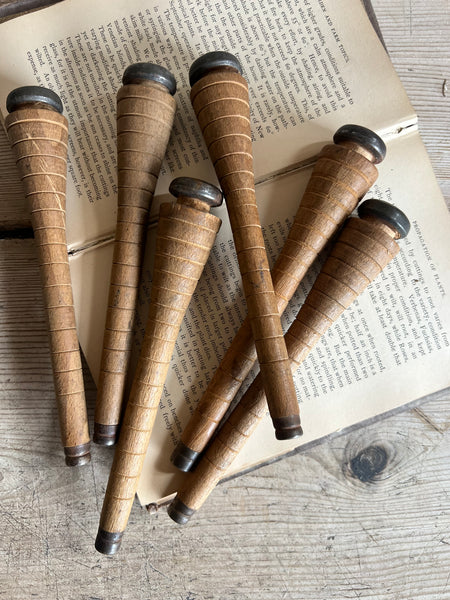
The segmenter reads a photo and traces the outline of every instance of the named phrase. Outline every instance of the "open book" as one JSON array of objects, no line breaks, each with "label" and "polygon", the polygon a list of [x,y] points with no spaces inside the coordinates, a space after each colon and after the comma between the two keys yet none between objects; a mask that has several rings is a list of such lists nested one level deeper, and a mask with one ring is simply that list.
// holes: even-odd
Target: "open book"
[{"label": "open book", "polygon": [[[397,258],[325,335],[295,375],[304,431],[303,438],[282,442],[275,440],[270,419],[265,420],[232,466],[231,475],[450,385],[450,310],[448,300],[450,285],[450,219],[418,132],[417,118],[362,5],[352,0],[266,0],[225,0],[219,4],[188,0],[118,1],[67,0],[62,3],[2,25],[3,58],[0,76],[0,107],[4,112],[6,94],[16,86],[39,83],[60,93],[70,130],[67,212],[67,228],[80,342],[95,379],[98,375],[108,291],[116,213],[115,95],[125,68],[133,62],[149,60],[163,65],[176,76],[178,112],[152,211],[155,216],[160,199],[166,200],[170,179],[182,174],[217,182],[189,100],[188,69],[193,60],[206,51],[224,49],[239,57],[250,86],[257,197],[269,255],[274,259],[283,244],[306,185],[315,155],[341,125],[352,122],[375,130],[387,143],[387,157],[379,167],[380,177],[369,195],[395,203],[408,215],[413,227]],[[245,316],[245,306],[226,208],[215,211],[224,220],[213,251],[191,303],[179,335],[137,494],[143,504],[157,503],[175,492],[182,475],[170,464],[169,457],[192,410]],[[150,226],[136,324],[135,359],[145,324],[155,228]],[[284,327],[288,328],[315,276],[314,268],[302,283],[285,314]]]}]

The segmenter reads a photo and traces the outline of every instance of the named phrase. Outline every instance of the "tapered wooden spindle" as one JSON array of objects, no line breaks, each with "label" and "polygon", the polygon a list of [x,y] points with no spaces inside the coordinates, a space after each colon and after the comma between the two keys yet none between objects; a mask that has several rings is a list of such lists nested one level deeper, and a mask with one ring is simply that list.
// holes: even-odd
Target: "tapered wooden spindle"
[{"label": "tapered wooden spindle", "polygon": [[173,124],[176,105],[174,98],[176,84],[172,75],[164,68],[151,63],[137,63],[124,70],[123,84],[117,95],[118,207],[117,224],[106,321],[94,422],[94,442],[103,445],[113,445],[116,441],[121,413],[124,390],[131,349],[132,331],[149,212],[155,188]]},{"label": "tapered wooden spindle", "polygon": [[[377,200],[369,200],[361,205],[358,212],[361,218],[350,218],[332,250],[304,304],[286,335],[286,339],[292,370],[296,370],[325,332],[363,291],[395,256],[400,251],[396,239],[406,236],[409,230],[409,223],[404,213],[387,203]],[[228,419],[194,470],[188,476],[168,510],[169,516],[179,524],[185,524],[195,511],[199,509],[228,468],[266,412],[267,406],[261,379],[258,375]]]},{"label": "tapered wooden spindle", "polygon": [[219,206],[222,201],[222,193],[212,185],[188,178],[177,178],[172,183],[169,190],[179,199],[175,205],[167,203],[161,205],[158,228],[149,315],[144,339],[129,400],[127,406],[105,496],[96,545],[98,551],[107,554],[114,554],[118,550],[129,516],[163,388],[179,329],[187,308],[211,249],[221,222],[219,218],[209,212],[211,206]]},{"label": "tapered wooden spindle", "polygon": [[[334,134],[334,144],[325,145],[319,155],[285,244],[272,270],[272,276],[278,311],[282,314],[307,270],[347,216],[353,211],[359,200],[375,182],[378,174],[375,164],[383,160],[386,150],[383,140],[369,129],[355,125],[344,125]],[[249,320],[246,319],[235,337],[190,419],[171,458],[175,466],[188,472],[208,442],[256,360],[256,353]]]},{"label": "tapered wooden spindle", "polygon": [[248,85],[242,75],[239,61],[232,55],[225,52],[213,52],[200,57],[190,68],[191,100],[226,200],[247,305],[248,315],[276,435],[280,440],[301,434],[299,408],[285,344],[256,203],[253,166]]},{"label": "tapered wooden spindle", "polygon": [[76,327],[66,237],[65,200],[66,190],[68,129],[67,119],[62,114],[63,108],[60,98],[51,90],[34,86],[25,86],[12,91],[7,98],[7,109],[10,114],[5,119],[6,130],[17,159],[17,164],[30,208],[33,231],[38,251],[45,306],[48,319],[49,339],[61,435],[67,466],[78,466],[90,462],[89,435],[82,370]]}]

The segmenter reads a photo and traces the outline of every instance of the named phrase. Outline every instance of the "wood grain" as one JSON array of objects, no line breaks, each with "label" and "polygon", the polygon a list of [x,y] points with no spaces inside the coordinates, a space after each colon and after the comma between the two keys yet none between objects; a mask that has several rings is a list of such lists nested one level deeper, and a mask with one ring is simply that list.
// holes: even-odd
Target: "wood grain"
[{"label": "wood grain", "polygon": [[[251,133],[248,83],[236,68],[231,69],[222,65],[207,72],[193,83],[190,95],[191,101],[225,198],[245,296],[247,311],[275,434],[278,439],[289,439],[301,435],[299,405],[291,372],[269,266],[256,200]],[[205,58],[201,57],[191,67],[191,73],[196,64]]]},{"label": "wood grain", "polygon": [[[126,527],[141,473],[163,389],[180,327],[219,230],[221,221],[218,217],[210,213],[210,205],[206,202],[202,193],[194,195],[195,180],[189,180],[190,195],[178,194],[176,204],[164,203],[160,207],[158,224],[149,313],[142,345],[131,391],[128,399],[103,505],[96,547],[101,553],[110,554],[117,552],[121,538]],[[215,192],[222,202],[222,193],[215,187]],[[110,538],[114,538],[114,544],[109,543]]]},{"label": "wood grain", "polygon": [[132,332],[149,215],[156,185],[172,128],[177,103],[167,86],[149,78],[155,76],[152,65],[147,63],[145,69],[146,79],[132,79],[128,73],[127,83],[120,88],[117,94],[117,136],[118,210],[108,302],[103,342],[94,427],[94,442],[105,445],[112,445],[115,441],[121,416],[126,376],[129,368],[132,343]]},{"label": "wood grain", "polygon": [[[328,600],[332,598],[369,598],[388,600],[437,600],[449,591],[447,564],[450,560],[450,515],[448,510],[450,441],[450,417],[448,413],[448,393],[442,393],[412,409],[344,435],[338,435],[306,451],[220,485],[190,525],[183,529],[171,522],[164,510],[151,517],[135,504],[120,555],[107,561],[92,549],[112,456],[107,448],[93,446],[91,467],[69,474],[56,457],[59,446],[49,353],[44,351],[47,341],[36,250],[34,240],[0,240],[0,394],[1,438],[0,455],[1,503],[0,574],[4,596],[10,600],[32,597],[66,600],[145,600],[172,597],[187,600],[269,599]],[[364,483],[354,474],[350,462],[368,447],[384,447],[388,460],[385,469]],[[89,414],[92,425],[95,388],[86,371]]]},{"label": "wood grain", "polygon": [[[157,600],[171,598],[183,600],[329,600],[333,599],[396,600],[446,600],[450,595],[450,549],[449,478],[450,440],[449,392],[443,392],[416,407],[350,433],[340,434],[304,452],[222,484],[190,525],[180,529],[162,511],[150,518],[142,508],[133,511],[120,556],[107,560],[92,549],[111,458],[108,448],[93,447],[91,467],[75,472],[60,464],[57,419],[36,250],[33,240],[0,240],[0,528],[0,597],[15,600],[32,598],[57,600]],[[450,99],[442,95],[442,85],[450,70],[450,29],[447,0],[373,0],[384,38],[398,72],[419,115],[419,124],[442,190],[450,198]],[[363,452],[372,457],[374,448],[384,448],[388,460],[385,468],[366,482],[355,476],[351,462]],[[27,223],[23,199],[14,206],[8,186],[0,186],[0,222],[7,227]],[[88,372],[84,372],[91,425],[95,390]],[[2,179],[9,170],[3,167],[5,140],[2,133],[0,172]]]},{"label": "wood grain", "polygon": [[39,253],[39,264],[47,316],[49,339],[53,368],[55,395],[58,408],[61,437],[67,465],[74,466],[82,465],[90,460],[89,447],[89,435],[81,360],[76,328],[75,314],[67,249],[65,208],[66,194],[68,128],[67,118],[55,110],[45,107],[40,108],[38,103],[30,103],[25,106],[19,106],[6,117],[5,124],[9,140],[14,151],[30,209],[34,234]]}]

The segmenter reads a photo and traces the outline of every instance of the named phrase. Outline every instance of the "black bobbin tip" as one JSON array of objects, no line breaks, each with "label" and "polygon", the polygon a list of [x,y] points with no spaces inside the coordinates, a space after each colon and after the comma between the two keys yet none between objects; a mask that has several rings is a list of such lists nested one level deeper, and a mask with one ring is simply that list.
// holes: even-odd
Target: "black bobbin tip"
[{"label": "black bobbin tip", "polygon": [[167,511],[170,518],[178,524],[183,525],[189,521],[191,517],[196,511],[188,507],[176,496],[175,498],[168,507]]},{"label": "black bobbin tip", "polygon": [[381,137],[371,130],[362,126],[351,124],[346,124],[338,129],[334,135],[333,138],[334,143],[338,144],[342,142],[353,142],[360,145],[372,154],[374,163],[377,164],[384,160],[386,153],[386,147],[384,142]]},{"label": "black bobbin tip", "polygon": [[98,445],[105,446],[113,446],[117,442],[119,426],[117,425],[106,425],[94,422],[94,427],[93,442]]},{"label": "black bobbin tip", "polygon": [[190,471],[201,453],[193,450],[187,446],[181,441],[179,441],[170,458],[173,465],[180,470],[184,472]]},{"label": "black bobbin tip", "polygon": [[90,442],[82,444],[76,446],[68,447],[64,447],[65,461],[67,466],[82,466],[90,463],[91,459],[90,450]]},{"label": "black bobbin tip", "polygon": [[109,532],[99,528],[95,542],[95,547],[97,551],[103,554],[108,555],[113,555],[117,553],[120,547],[123,535],[123,532]]},{"label": "black bobbin tip", "polygon": [[300,417],[297,415],[290,415],[290,416],[272,419],[275,430],[276,439],[281,440],[286,440],[293,439],[299,437],[304,434],[300,422]]},{"label": "black bobbin tip", "polygon": [[209,72],[214,69],[223,68],[225,67],[233,69],[242,75],[242,68],[238,59],[231,53],[224,51],[212,51],[201,56],[192,63],[189,72],[189,79],[191,87]]},{"label": "black bobbin tip", "polygon": [[10,113],[22,106],[20,105],[38,102],[47,105],[62,114],[63,112],[63,105],[59,96],[53,91],[47,88],[36,86],[22,86],[11,91],[8,95],[6,101],[6,107],[8,112]]},{"label": "black bobbin tip", "polygon": [[123,85],[134,83],[140,80],[147,80],[154,81],[163,85],[168,89],[169,93],[173,96],[176,91],[176,81],[172,73],[162,66],[148,62],[140,62],[128,66],[123,75],[122,80]]},{"label": "black bobbin tip", "polygon": [[360,204],[357,211],[360,218],[369,217],[373,217],[379,219],[387,224],[397,231],[399,238],[403,238],[408,235],[410,228],[410,223],[406,215],[400,209],[389,203],[378,199],[369,199]]},{"label": "black bobbin tip", "polygon": [[215,186],[202,180],[188,177],[180,177],[174,179],[169,186],[169,192],[178,199],[179,196],[193,198],[203,201],[211,207],[217,207],[221,205],[223,201],[223,193]]}]

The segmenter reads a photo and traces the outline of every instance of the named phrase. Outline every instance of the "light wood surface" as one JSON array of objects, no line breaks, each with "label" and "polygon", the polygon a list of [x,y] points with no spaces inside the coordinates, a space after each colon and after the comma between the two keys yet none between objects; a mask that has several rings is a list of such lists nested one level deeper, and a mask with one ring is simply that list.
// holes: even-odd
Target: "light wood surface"
[{"label": "light wood surface", "polygon": [[[110,448],[93,447],[91,466],[73,471],[60,462],[57,419],[36,248],[32,239],[0,239],[0,404],[1,418],[0,457],[0,598],[11,600],[167,600],[246,599],[289,600],[373,599],[382,600],[445,600],[450,597],[450,435],[449,394],[445,392],[389,418],[329,440],[306,451],[220,485],[193,521],[184,528],[175,525],[162,510],[152,517],[135,504],[120,554],[110,559],[97,554],[93,546],[111,459]],[[419,117],[420,127],[442,190],[450,198],[450,90],[444,96],[446,78],[450,79],[450,29],[448,0],[372,0],[387,47]],[[5,185],[0,186],[1,237],[28,234],[21,229],[31,226],[22,200]],[[382,464],[385,455],[388,465],[366,483],[354,475],[351,464],[364,480],[371,465]],[[92,425],[95,389],[86,372],[89,417]],[[2,183],[6,172],[3,168],[6,142],[0,137]]]}]

